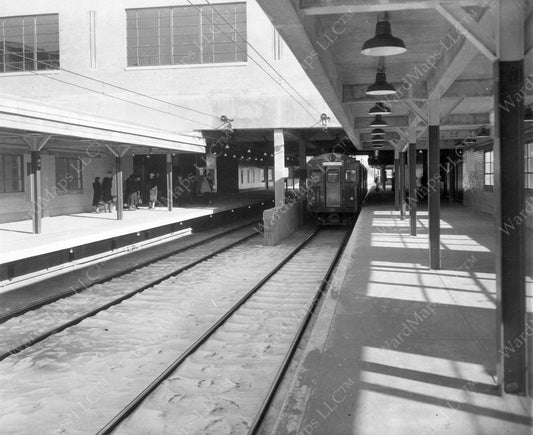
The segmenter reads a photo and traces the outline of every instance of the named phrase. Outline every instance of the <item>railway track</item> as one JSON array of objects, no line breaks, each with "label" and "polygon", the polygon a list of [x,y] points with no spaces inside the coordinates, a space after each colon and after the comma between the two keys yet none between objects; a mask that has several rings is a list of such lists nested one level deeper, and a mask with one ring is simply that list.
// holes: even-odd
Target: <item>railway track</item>
[{"label": "railway track", "polygon": [[99,435],[114,433],[189,433],[216,434],[221,433],[252,434],[257,432],[294,353],[347,239],[349,231],[336,229],[322,229],[313,233],[235,304],[103,428],[99,431]]},{"label": "railway track", "polygon": [[222,233],[146,262],[129,270],[124,271],[84,289],[84,292],[74,292],[47,300],[23,309],[16,317],[12,316],[0,324],[0,361],[75,325],[154,286],[246,241],[258,234],[252,225],[248,224]]},{"label": "railway track", "polygon": [[15,317],[17,317],[57,301],[83,292],[90,289],[96,285],[108,282],[121,276],[126,275],[140,268],[148,266],[176,254],[195,248],[204,244],[210,242],[257,223],[258,222],[248,222],[241,225],[231,227],[220,232],[206,237],[202,237],[197,241],[182,247],[151,256],[148,259],[137,262],[128,267],[123,268],[115,273],[101,277],[97,277],[93,279],[89,279],[90,282],[87,286],[85,283],[80,282],[81,285],[74,285],[66,291],[54,295],[47,298],[37,300],[29,304],[4,314],[0,315],[0,324],[1,324]]}]

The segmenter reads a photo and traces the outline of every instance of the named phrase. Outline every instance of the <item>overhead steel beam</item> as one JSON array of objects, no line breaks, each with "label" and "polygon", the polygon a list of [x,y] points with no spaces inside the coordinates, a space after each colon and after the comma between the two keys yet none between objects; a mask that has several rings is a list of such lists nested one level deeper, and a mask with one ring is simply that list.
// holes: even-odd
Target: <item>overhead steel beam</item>
[{"label": "overhead steel beam", "polygon": [[339,75],[335,64],[332,59],[330,51],[314,45],[320,40],[313,22],[308,20],[304,23],[303,17],[290,1],[282,0],[258,0],[259,5],[267,15],[287,44],[296,58],[304,68],[306,73],[326,102],[356,148],[360,147],[359,139],[352,125],[352,116],[349,109],[342,104],[342,97],[339,93],[342,87]]},{"label": "overhead steel beam", "polygon": [[[337,0],[333,2],[330,0],[302,0],[300,12],[305,15],[324,15],[333,14],[356,13],[383,12],[388,11],[430,9],[435,7],[435,1],[389,0],[390,1],[361,0],[356,3],[352,0]],[[487,6],[487,0],[440,0],[439,3],[446,5],[455,5],[463,7],[474,6]]]},{"label": "overhead steel beam", "polygon": [[460,6],[446,5],[435,3],[435,9],[445,18],[479,50],[482,54],[486,56],[489,61],[493,62],[496,60],[495,45],[485,30],[479,26],[472,16],[472,15],[468,13]]}]

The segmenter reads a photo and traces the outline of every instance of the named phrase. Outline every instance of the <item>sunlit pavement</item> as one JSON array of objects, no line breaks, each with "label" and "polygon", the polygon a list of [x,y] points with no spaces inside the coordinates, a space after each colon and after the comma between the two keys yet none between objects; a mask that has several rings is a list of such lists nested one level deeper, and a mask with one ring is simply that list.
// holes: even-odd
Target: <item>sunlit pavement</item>
[{"label": "sunlit pavement", "polygon": [[[393,197],[382,192],[379,198],[372,197],[360,217],[347,249],[347,258],[340,268],[345,273],[344,280],[334,280],[334,285],[327,297],[306,349],[277,429],[300,427],[298,433],[313,434],[533,434],[531,400],[514,396],[501,397],[496,386],[496,365],[500,358],[496,346],[495,278],[494,267],[494,222],[490,216],[474,213],[458,204],[442,205],[441,220],[441,248],[442,270],[434,271],[428,269],[427,210],[418,214],[418,237],[410,236],[408,218],[401,220],[399,212],[393,211]],[[528,272],[528,311],[531,317],[533,288],[531,266]]]}]

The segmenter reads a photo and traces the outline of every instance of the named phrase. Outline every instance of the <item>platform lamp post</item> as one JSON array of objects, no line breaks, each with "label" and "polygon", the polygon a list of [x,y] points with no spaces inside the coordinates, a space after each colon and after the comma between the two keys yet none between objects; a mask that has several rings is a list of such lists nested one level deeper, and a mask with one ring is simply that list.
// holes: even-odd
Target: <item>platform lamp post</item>
[{"label": "platform lamp post", "polygon": [[173,207],[173,174],[172,157],[172,153],[166,153],[166,167],[167,189],[167,199],[168,211],[172,211]]}]

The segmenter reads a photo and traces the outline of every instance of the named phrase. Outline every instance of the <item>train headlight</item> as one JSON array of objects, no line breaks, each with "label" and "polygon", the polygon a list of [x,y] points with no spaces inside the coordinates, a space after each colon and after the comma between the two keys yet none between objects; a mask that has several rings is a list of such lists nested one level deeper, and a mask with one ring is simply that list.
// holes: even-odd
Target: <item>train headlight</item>
[{"label": "train headlight", "polygon": [[354,197],[351,196],[349,199],[352,201],[354,200]]}]

